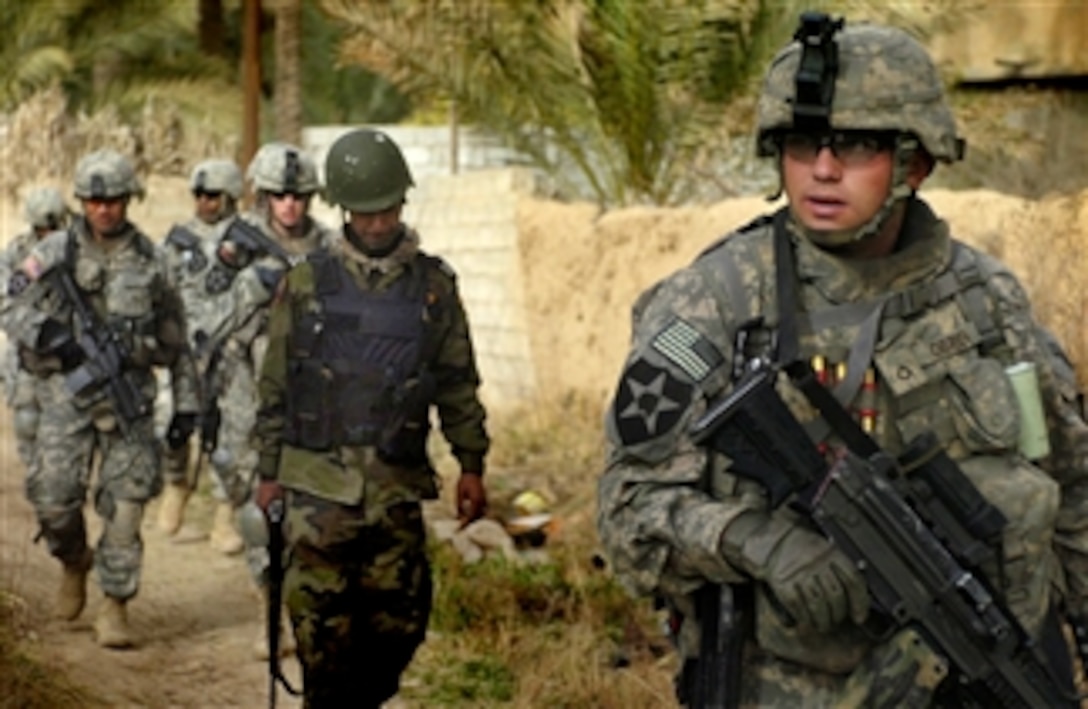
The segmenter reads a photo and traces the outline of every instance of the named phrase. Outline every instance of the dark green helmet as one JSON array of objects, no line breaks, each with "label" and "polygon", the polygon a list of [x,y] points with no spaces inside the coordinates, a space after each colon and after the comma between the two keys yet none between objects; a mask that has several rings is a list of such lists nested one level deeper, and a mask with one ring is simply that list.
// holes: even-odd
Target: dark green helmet
[{"label": "dark green helmet", "polygon": [[414,183],[408,166],[400,149],[390,137],[381,131],[363,128],[351,131],[341,136],[330,146],[326,159],[325,177],[326,183],[326,196],[329,202],[352,212],[363,213],[381,212],[403,203],[407,191]]}]

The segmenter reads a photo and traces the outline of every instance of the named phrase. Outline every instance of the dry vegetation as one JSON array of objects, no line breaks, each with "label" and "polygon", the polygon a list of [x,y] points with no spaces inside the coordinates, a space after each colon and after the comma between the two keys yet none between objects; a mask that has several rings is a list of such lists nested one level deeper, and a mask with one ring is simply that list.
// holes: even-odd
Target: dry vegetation
[{"label": "dry vegetation", "polygon": [[199,124],[191,121],[185,125],[177,116],[175,108],[165,101],[148,101],[137,120],[124,122],[113,108],[107,108],[90,115],[81,113],[74,115],[66,110],[66,101],[59,87],[36,94],[23,104],[0,125],[2,136],[0,140],[0,193],[15,197],[22,186],[32,183],[53,181],[71,174],[78,159],[87,152],[104,147],[112,147],[136,159],[137,171],[142,174],[173,175],[186,174],[195,160],[210,155],[235,155],[238,140],[222,137],[221,131],[203,130]]}]

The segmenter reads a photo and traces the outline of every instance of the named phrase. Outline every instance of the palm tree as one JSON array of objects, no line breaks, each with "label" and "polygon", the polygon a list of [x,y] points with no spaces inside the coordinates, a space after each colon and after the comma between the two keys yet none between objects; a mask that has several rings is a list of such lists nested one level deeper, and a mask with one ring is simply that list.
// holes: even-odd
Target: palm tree
[{"label": "palm tree", "polygon": [[709,92],[708,87],[744,88],[749,53],[725,51],[743,47],[761,18],[759,2],[736,6],[705,0],[493,0],[390,0],[360,4],[351,0],[322,0],[321,7],[353,28],[340,50],[344,61],[361,64],[382,75],[416,102],[455,101],[461,118],[497,134],[563,183],[573,173],[600,203],[654,202],[669,203],[682,199],[691,187],[686,170],[718,122],[716,107],[731,91]]},{"label": "palm tree", "polygon": [[302,123],[301,68],[300,45],[302,30],[302,8],[299,0],[276,0],[273,7],[275,22],[275,85],[274,94],[276,133],[278,139],[297,144],[301,141]]}]

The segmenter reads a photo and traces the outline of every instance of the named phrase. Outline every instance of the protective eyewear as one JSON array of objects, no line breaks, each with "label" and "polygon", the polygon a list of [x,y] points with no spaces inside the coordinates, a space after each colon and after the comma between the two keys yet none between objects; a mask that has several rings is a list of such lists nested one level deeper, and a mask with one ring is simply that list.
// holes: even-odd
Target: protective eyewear
[{"label": "protective eyewear", "polygon": [[276,201],[283,201],[290,197],[297,202],[303,202],[307,200],[309,196],[308,194],[302,194],[291,192],[270,192],[269,194],[270,198]]},{"label": "protective eyewear", "polygon": [[780,139],[783,153],[795,161],[807,163],[814,162],[822,149],[828,148],[841,163],[848,166],[864,165],[872,160],[878,155],[893,148],[895,144],[895,134],[887,132],[852,130],[843,130],[816,134],[787,132],[783,133]]},{"label": "protective eyewear", "polygon": [[219,199],[224,192],[216,190],[210,190],[198,189],[193,191],[194,198],[212,200]]}]

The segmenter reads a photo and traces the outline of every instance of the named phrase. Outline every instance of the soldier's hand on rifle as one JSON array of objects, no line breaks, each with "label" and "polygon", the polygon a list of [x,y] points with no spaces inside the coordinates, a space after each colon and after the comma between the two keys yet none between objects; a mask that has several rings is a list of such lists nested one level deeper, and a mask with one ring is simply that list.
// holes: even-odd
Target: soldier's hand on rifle
[{"label": "soldier's hand on rifle", "polygon": [[282,499],[284,495],[283,489],[276,480],[261,479],[254,494],[254,502],[263,512],[267,512],[269,505],[275,500]]},{"label": "soldier's hand on rifle", "polygon": [[867,616],[870,604],[866,583],[855,565],[824,536],[782,517],[754,511],[742,514],[728,526],[722,536],[722,549],[728,560],[767,584],[775,598],[796,623],[824,633],[849,618],[860,625]]},{"label": "soldier's hand on rifle", "polygon": [[480,474],[466,471],[460,475],[457,485],[457,515],[462,527],[482,517],[486,510],[487,504],[485,488]]},{"label": "soldier's hand on rifle", "polygon": [[73,337],[70,327],[52,318],[48,318],[42,323],[34,349],[39,354],[58,358],[64,370],[72,369],[83,360],[83,352]]},{"label": "soldier's hand on rifle", "polygon": [[189,412],[178,412],[173,415],[166,433],[166,441],[169,448],[176,450],[186,444],[196,427],[197,414]]}]

